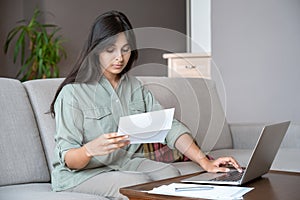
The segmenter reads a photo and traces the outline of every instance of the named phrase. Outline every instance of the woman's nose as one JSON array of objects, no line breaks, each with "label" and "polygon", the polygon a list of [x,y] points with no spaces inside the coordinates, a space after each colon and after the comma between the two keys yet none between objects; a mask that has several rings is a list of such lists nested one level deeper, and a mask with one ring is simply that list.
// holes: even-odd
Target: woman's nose
[{"label": "woman's nose", "polygon": [[123,56],[122,52],[119,52],[116,58],[117,61],[123,61]]}]

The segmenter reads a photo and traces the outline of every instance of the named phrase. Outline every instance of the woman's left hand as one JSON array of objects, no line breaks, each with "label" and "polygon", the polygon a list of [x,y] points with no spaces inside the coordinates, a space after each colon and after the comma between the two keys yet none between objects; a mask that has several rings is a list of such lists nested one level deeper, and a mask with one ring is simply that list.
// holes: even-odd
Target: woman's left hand
[{"label": "woman's left hand", "polygon": [[215,160],[210,160],[206,159],[206,160],[203,164],[202,162],[202,166],[206,171],[211,172],[229,172],[230,170],[229,168],[225,167],[225,166],[229,165],[235,168],[240,172],[242,172],[242,169],[236,160],[232,157],[221,157]]}]

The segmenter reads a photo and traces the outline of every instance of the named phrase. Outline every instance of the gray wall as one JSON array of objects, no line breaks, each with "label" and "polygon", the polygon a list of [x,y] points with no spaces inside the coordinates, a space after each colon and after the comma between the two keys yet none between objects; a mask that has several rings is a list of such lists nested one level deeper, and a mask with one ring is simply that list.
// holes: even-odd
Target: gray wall
[{"label": "gray wall", "polygon": [[24,9],[23,1],[17,0],[8,0],[6,1],[1,1],[0,4],[0,57],[0,76],[5,76],[12,77],[16,75],[17,71],[17,69],[16,69],[18,65],[14,65],[10,60],[12,60],[12,51],[9,51],[8,56],[4,55],[3,48],[4,42],[9,30],[10,30],[14,27],[16,23],[15,22],[20,20],[24,18]]},{"label": "gray wall", "polygon": [[[171,29],[185,34],[186,30],[186,25],[185,14],[186,16],[185,0],[150,0],[87,0],[45,0],[41,1],[37,0],[5,0],[0,2],[1,23],[0,26],[0,46],[3,47],[5,37],[9,30],[14,26],[16,21],[24,18],[29,19],[33,12],[34,8],[37,4],[44,13],[43,20],[47,22],[54,23],[62,27],[61,33],[67,41],[65,45],[68,55],[67,59],[60,62],[61,70],[61,76],[65,76],[72,66],[80,51],[87,36],[90,27],[94,20],[99,14],[112,9],[121,11],[125,13],[131,21],[134,28],[147,27],[161,27]],[[137,64],[141,67],[135,68],[133,74],[138,75],[148,75],[167,76],[166,60],[162,59],[162,54],[167,51],[153,48],[140,49],[140,56]],[[0,57],[0,76],[9,77],[14,77],[20,64],[13,65],[12,60],[12,51],[10,51],[8,56],[5,56],[1,48]],[[181,52],[186,51],[186,40],[177,41],[172,46],[172,51]]]},{"label": "gray wall", "polygon": [[220,72],[224,82],[226,99],[225,102],[229,122],[267,122],[285,120],[291,120],[298,123],[300,122],[300,0],[254,0],[250,1],[242,0],[212,0],[212,44],[213,60]]}]

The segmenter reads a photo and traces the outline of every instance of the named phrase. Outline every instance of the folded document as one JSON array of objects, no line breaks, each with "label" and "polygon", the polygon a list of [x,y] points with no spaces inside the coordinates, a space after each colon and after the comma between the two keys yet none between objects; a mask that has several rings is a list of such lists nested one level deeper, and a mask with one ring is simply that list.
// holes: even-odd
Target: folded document
[{"label": "folded document", "polygon": [[140,143],[157,143],[155,142],[163,143],[168,132],[171,128],[174,115],[175,108],[166,109],[162,110],[149,112],[121,117],[119,122],[118,131],[118,135],[129,135],[129,139],[131,144]]}]

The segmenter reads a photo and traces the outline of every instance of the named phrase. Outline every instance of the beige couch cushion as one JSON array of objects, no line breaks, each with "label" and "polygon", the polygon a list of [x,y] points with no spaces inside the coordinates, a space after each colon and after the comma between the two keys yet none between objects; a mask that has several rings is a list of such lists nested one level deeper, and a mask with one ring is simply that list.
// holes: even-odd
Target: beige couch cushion
[{"label": "beige couch cushion", "polygon": [[225,118],[221,103],[218,96],[214,82],[210,80],[198,78],[179,78],[157,77],[137,77],[143,82],[146,87],[150,89],[158,101],[166,108],[175,107],[175,117],[186,125],[190,130],[203,151],[209,152],[210,150],[226,148],[232,148],[232,140],[231,133]]},{"label": "beige couch cushion", "polygon": [[30,99],[32,106],[34,112],[36,116],[37,122],[40,132],[41,138],[45,151],[46,156],[48,161],[48,166],[51,172],[53,168],[52,163],[52,159],[54,154],[55,140],[54,142],[55,126],[55,121],[49,113],[50,109],[50,105],[54,97],[56,91],[61,82],[65,79],[61,78],[54,78],[52,79],[45,79],[28,81],[23,83],[26,89]]},{"label": "beige couch cushion", "polygon": [[108,200],[107,198],[96,195],[90,194],[71,192],[53,192],[51,188],[51,184],[49,183],[34,183],[32,184],[25,184],[9,186],[0,187],[0,199],[3,200]]},{"label": "beige couch cushion", "polygon": [[34,182],[50,182],[50,177],[43,149],[41,143],[37,126],[28,97],[24,88],[20,81],[6,78],[0,78],[0,106],[1,110],[0,115],[0,162],[0,186],[14,184]]}]

